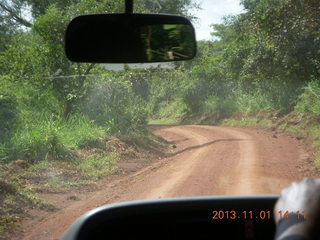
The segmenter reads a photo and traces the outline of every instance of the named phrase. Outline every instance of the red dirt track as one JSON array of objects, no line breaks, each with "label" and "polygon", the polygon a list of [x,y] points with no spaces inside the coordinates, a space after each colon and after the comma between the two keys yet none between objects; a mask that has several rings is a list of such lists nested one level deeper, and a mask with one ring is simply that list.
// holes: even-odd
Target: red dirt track
[{"label": "red dirt track", "polygon": [[72,222],[87,211],[91,209],[105,204],[124,201],[173,197],[219,195],[275,194],[279,193],[281,189],[289,185],[293,181],[301,180],[305,176],[314,177],[311,168],[310,155],[303,142],[289,135],[256,129],[196,125],[163,126],[151,126],[154,132],[172,143],[172,148],[167,153],[167,157],[163,158],[136,172],[116,178],[110,182],[104,181],[103,189],[96,192],[90,192],[82,196],[81,199],[55,212],[42,217],[29,220],[23,226],[23,236],[15,239],[33,240],[38,239],[45,240],[59,239]]}]

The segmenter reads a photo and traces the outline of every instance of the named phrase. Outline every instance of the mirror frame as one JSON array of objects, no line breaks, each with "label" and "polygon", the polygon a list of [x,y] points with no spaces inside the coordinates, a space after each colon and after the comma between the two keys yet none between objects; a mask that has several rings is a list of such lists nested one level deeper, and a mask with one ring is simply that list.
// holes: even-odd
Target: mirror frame
[{"label": "mirror frame", "polygon": [[[75,17],[68,25],[65,34],[65,52],[68,59],[74,62],[101,63],[141,63],[164,62],[169,62],[185,60],[189,60],[195,57],[197,51],[197,47],[194,27],[188,19],[184,17],[174,15],[158,14],[141,14],[115,13],[110,14],[99,14],[83,15]],[[78,51],[77,47],[73,46],[72,42],[76,41],[73,35],[73,30],[78,26],[84,23],[88,24],[102,21],[107,17],[121,18],[127,21],[132,22],[143,25],[143,23],[147,22],[147,25],[168,24],[181,24],[190,25],[192,29],[193,46],[194,50],[193,55],[187,58],[181,59],[175,59],[155,61],[137,61],[137,59],[129,59],[121,56],[117,59],[110,59],[101,55],[99,59],[95,56],[90,57],[86,56],[85,59],[81,57]],[[81,39],[77,38],[77,41],[81,41]]]}]

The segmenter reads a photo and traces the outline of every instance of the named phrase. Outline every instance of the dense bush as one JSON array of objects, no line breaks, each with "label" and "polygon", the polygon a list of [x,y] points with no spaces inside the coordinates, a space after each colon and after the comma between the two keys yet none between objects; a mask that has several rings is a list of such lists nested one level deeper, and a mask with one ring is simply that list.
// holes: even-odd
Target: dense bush
[{"label": "dense bush", "polygon": [[138,130],[142,128],[146,125],[147,112],[141,98],[134,93],[130,81],[128,81],[125,74],[122,76],[116,76],[110,75],[102,75],[96,78],[95,82],[92,83],[88,91],[81,104],[80,112],[86,115],[97,125],[105,127],[110,133],[129,134],[130,132]]},{"label": "dense bush", "polygon": [[1,132],[0,155],[1,162],[15,159],[23,159],[33,162],[40,161],[46,159],[71,159],[77,148],[82,148],[97,140],[104,138],[108,134],[113,133],[127,135],[145,128],[147,115],[146,108],[141,99],[133,93],[131,86],[124,76],[115,78],[109,75],[102,74],[101,76],[90,79],[90,87],[81,98],[77,98],[74,103],[78,106],[66,119],[64,112],[64,106],[55,95],[54,90],[45,88],[26,82],[22,79],[14,79],[17,81],[10,81],[3,79],[1,88],[0,101],[0,128]]},{"label": "dense bush", "polygon": [[303,89],[303,93],[299,96],[297,104],[295,107],[295,111],[299,113],[311,113],[316,115],[320,115],[320,82],[315,80],[310,82]]}]

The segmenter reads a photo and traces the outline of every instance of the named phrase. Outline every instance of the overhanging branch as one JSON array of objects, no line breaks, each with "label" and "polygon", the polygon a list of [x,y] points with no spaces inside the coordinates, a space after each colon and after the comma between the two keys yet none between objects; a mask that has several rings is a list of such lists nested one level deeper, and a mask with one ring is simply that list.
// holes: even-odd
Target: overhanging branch
[{"label": "overhanging branch", "polygon": [[1,8],[5,11],[10,14],[11,18],[13,19],[20,24],[25,26],[26,27],[31,28],[32,26],[32,24],[28,21],[21,17],[17,14],[14,11],[14,10],[0,2],[0,8]]}]

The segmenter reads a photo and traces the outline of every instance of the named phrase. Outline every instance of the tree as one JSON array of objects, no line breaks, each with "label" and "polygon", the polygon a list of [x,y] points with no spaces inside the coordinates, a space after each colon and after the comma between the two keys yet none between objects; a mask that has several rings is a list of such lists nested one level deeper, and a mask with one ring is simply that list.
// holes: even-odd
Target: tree
[{"label": "tree", "polygon": [[274,1],[270,0],[266,1],[248,0],[242,0],[244,6],[248,11],[247,15],[250,19],[251,25],[258,32],[265,36],[267,44],[275,50],[275,58],[280,60],[283,64],[282,65],[290,76],[294,75],[302,81],[308,81],[312,75],[317,78],[320,76],[319,54],[320,48],[320,2],[317,0],[306,0],[298,1],[292,0]]},{"label": "tree", "polygon": [[[41,85],[52,88],[52,89],[65,107],[65,111],[64,115],[67,116],[77,108],[77,103],[80,102],[90,84],[87,80],[86,76],[99,68],[93,64],[86,64],[72,63],[65,57],[64,48],[64,32],[69,21],[77,15],[93,13],[111,13],[124,11],[124,0],[68,0],[64,1],[56,0],[15,0],[11,2],[4,0],[0,0],[0,10],[3,17],[7,19],[8,24],[3,26],[14,30],[21,29],[27,29],[19,32],[20,37],[12,44],[2,58],[4,60],[0,67],[7,74],[11,73],[16,76],[19,74],[21,79],[25,78],[25,74],[39,76],[34,79],[37,85]],[[168,9],[162,9],[174,13],[187,14],[187,5],[191,4],[191,0],[176,0],[166,2],[160,1]],[[135,5],[135,11],[140,12],[153,11],[151,2],[147,3],[137,1]],[[68,75],[78,75],[81,77],[73,78],[63,78]],[[25,17],[25,13],[30,12],[30,19]],[[15,68],[13,72],[11,66]]]},{"label": "tree", "polygon": [[200,4],[195,3],[193,0],[139,0],[137,4],[141,10],[146,12],[153,13],[157,13],[174,14],[184,16],[190,19],[191,20],[196,20],[197,18],[191,12],[191,10],[198,9],[200,9]]}]

